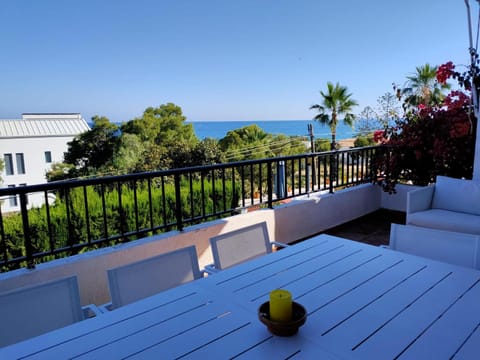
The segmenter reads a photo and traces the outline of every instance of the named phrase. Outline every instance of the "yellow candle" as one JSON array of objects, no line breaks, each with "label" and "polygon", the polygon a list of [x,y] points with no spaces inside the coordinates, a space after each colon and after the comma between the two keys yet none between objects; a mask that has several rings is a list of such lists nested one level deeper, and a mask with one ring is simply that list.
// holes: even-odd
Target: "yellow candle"
[{"label": "yellow candle", "polygon": [[270,305],[269,303],[270,319],[276,321],[283,322],[290,321],[292,317],[292,299],[291,294],[289,291],[281,289],[277,289],[270,292]]}]

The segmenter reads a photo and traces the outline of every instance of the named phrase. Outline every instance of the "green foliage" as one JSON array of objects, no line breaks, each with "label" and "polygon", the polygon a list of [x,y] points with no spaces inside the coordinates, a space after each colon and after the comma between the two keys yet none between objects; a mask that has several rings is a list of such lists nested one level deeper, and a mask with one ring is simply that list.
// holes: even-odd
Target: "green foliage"
[{"label": "green foliage", "polygon": [[321,138],[315,140],[315,151],[317,152],[321,152],[330,151],[331,149],[331,145],[330,141],[326,139]]},{"label": "green foliage", "polygon": [[219,141],[215,139],[211,138],[205,138],[199,143],[195,146],[193,150],[191,155],[192,159],[191,166],[198,166],[216,164],[225,162],[225,157],[223,152],[220,147]]},{"label": "green foliage", "polygon": [[108,166],[112,159],[117,143],[118,127],[114,124],[109,122],[108,118],[96,116],[92,118],[93,126],[90,130],[79,135],[68,143],[68,150],[64,156],[65,163],[73,165],[71,171],[73,176],[80,176],[92,174],[104,167]]},{"label": "green foliage", "polygon": [[374,141],[373,134],[369,134],[365,136],[357,136],[354,142],[354,147],[365,147],[369,146],[376,145],[376,142]]},{"label": "green foliage", "polygon": [[[40,253],[62,248],[70,249],[63,257],[85,251],[80,248],[72,248],[73,246],[85,244],[91,241],[114,236],[118,239],[107,242],[104,247],[133,239],[127,233],[145,229],[144,237],[152,233],[148,230],[153,224],[167,231],[176,221],[175,208],[176,210],[175,189],[172,180],[161,183],[152,182],[149,193],[147,181],[139,181],[134,184],[124,184],[119,187],[92,186],[85,188],[75,188],[55,195],[55,203],[48,208],[51,221],[50,230],[47,224],[47,207],[35,208],[28,211],[30,231],[34,253]],[[192,224],[200,222],[199,218],[205,215],[217,216],[220,211],[229,215],[229,210],[238,207],[238,198],[241,191],[237,184],[235,188],[232,181],[225,181],[225,191],[220,181],[210,178],[203,181],[183,179],[181,183],[181,197],[182,217],[185,224]],[[4,217],[3,222],[9,259],[26,255],[21,214],[17,213]],[[49,260],[55,258],[53,254],[45,259]],[[105,214],[102,204],[105,200]],[[53,234],[50,240],[49,231]]]},{"label": "green foliage", "polygon": [[[65,154],[63,164],[56,165],[46,176],[49,181],[85,176],[98,176],[104,174],[122,174],[134,172],[157,170],[195,165],[196,157],[202,157],[198,153],[202,148],[195,149],[200,142],[194,132],[192,124],[185,124],[185,118],[180,107],[169,102],[156,108],[150,107],[145,110],[142,116],[126,122],[119,128],[104,117],[96,116],[92,118],[94,124],[90,130],[75,137],[68,145],[68,150]],[[188,152],[195,151],[193,158]],[[199,161],[205,161],[205,157]]]},{"label": "green foliage", "polygon": [[273,136],[269,146],[271,152],[275,157],[301,154],[307,152],[307,147],[303,138],[283,135],[277,135]]},{"label": "green foliage", "polygon": [[192,124],[185,124],[186,117],[184,116],[180,107],[172,103],[167,103],[156,108],[150,107],[145,110],[142,117],[134,119],[122,125],[121,129],[122,133],[136,134],[142,142],[148,142],[167,147],[179,142],[196,143],[198,140],[195,135]]},{"label": "green foliage", "polygon": [[78,136],[70,144],[63,164],[55,164],[47,176],[48,181],[60,180],[84,176],[96,176],[171,169],[214,164],[223,162],[265,158],[269,157],[302,153],[307,150],[301,138],[270,135],[256,125],[249,126],[231,131],[221,140],[206,138],[201,141],[195,136],[192,124],[186,124],[181,107],[169,102],[156,108],[148,107],[141,116],[122,124],[119,128],[104,117],[94,117],[92,129]]},{"label": "green foliage", "polygon": [[145,143],[143,143],[137,134],[124,133],[119,139],[117,149],[112,160],[112,168],[114,169],[119,173],[131,173],[139,170],[138,164],[143,163],[143,162],[147,147]]},{"label": "green foliage", "polygon": [[75,166],[71,164],[63,163],[53,163],[51,169],[46,174],[47,181],[51,182],[52,181],[57,181],[64,180],[72,177],[71,173],[72,174],[75,170]]},{"label": "green foliage", "polygon": [[[127,167],[120,168],[125,172],[136,171],[146,171],[191,166],[190,152],[198,145],[198,139],[195,135],[192,124],[185,124],[185,118],[180,107],[172,103],[167,103],[156,108],[150,107],[146,109],[141,117],[132,120],[122,125],[122,145],[124,142],[123,137],[131,136],[130,142],[135,139],[135,146],[136,150],[128,149],[128,141],[125,146],[120,148],[117,158],[122,159],[121,154],[121,150],[130,154],[130,160]],[[121,161],[117,161],[116,165],[122,165]]]},{"label": "green foliage", "polygon": [[219,145],[222,150],[226,153],[226,157],[228,161],[239,161],[249,159],[258,159],[270,157],[273,155],[268,145],[271,139],[271,136],[265,132],[256,124],[252,124],[235,130],[229,131],[225,137],[220,140]]},{"label": "green foliage", "polygon": [[441,105],[445,96],[443,92],[451,87],[447,83],[442,84],[437,81],[436,78],[438,67],[426,63],[425,65],[417,67],[415,73],[407,77],[407,84],[403,89],[399,89],[400,94],[404,99],[404,109],[407,110],[413,107],[416,107],[421,104],[428,106],[434,106]]},{"label": "green foliage", "polygon": [[302,138],[283,135],[275,135],[269,134],[264,131],[256,124],[252,124],[235,130],[229,131],[226,136],[219,141],[220,150],[225,154],[225,161],[237,161],[258,159],[298,154],[307,152],[307,148]]}]

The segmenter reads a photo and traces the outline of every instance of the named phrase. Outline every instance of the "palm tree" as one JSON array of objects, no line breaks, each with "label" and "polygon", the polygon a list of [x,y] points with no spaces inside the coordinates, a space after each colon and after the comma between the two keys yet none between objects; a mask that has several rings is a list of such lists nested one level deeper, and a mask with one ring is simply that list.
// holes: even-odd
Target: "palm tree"
[{"label": "palm tree", "polygon": [[323,124],[330,126],[332,142],[330,147],[333,151],[336,147],[336,130],[338,122],[338,116],[344,114],[343,122],[347,125],[352,126],[356,116],[352,112],[352,108],[358,104],[355,100],[351,99],[352,94],[349,94],[347,87],[340,86],[338,82],[335,86],[331,82],[327,82],[327,92],[320,91],[320,95],[322,96],[322,103],[313,105],[309,108],[318,110],[318,114],[313,118]]},{"label": "palm tree", "polygon": [[437,67],[426,63],[425,65],[416,67],[416,72],[410,76],[407,76],[407,85],[401,92],[406,96],[405,100],[408,105],[417,106],[421,104],[429,106],[441,104],[444,98],[443,91],[451,87],[447,84],[440,84],[436,79]]}]

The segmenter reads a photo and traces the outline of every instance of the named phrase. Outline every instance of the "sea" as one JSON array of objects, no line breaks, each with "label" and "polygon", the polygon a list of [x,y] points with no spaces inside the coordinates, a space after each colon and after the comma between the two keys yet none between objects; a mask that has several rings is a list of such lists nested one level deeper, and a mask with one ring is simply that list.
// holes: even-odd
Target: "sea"
[{"label": "sea", "polygon": [[[267,120],[257,121],[253,120],[247,121],[198,121],[192,120],[185,123],[191,123],[198,138],[203,139],[208,137],[218,139],[225,137],[229,131],[235,130],[249,125],[256,124],[265,132],[276,135],[281,134],[292,136],[301,136],[305,137],[309,136],[308,127],[310,123],[313,127],[314,137],[330,139],[331,137],[330,129],[327,125],[323,125],[313,120]],[[356,136],[355,131],[350,127],[340,122],[337,127],[336,136],[338,140],[353,138]]]}]

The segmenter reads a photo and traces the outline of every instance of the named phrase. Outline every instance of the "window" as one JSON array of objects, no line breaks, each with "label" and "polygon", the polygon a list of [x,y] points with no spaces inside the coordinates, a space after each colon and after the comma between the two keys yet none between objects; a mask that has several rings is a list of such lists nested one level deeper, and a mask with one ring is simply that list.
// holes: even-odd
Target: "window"
[{"label": "window", "polygon": [[18,174],[25,174],[24,153],[16,153],[16,157],[17,171]]},{"label": "window", "polygon": [[[9,198],[9,204],[11,207],[18,206],[18,202],[17,197],[16,195],[11,195]],[[8,188],[15,188],[15,185],[8,185]]]},{"label": "window", "polygon": [[52,161],[51,151],[45,151],[45,162],[47,163],[51,163]]},{"label": "window", "polygon": [[12,154],[4,154],[4,158],[5,168],[6,175],[12,175],[14,174],[13,161]]}]

